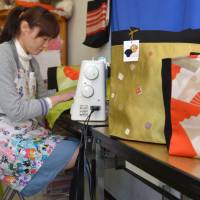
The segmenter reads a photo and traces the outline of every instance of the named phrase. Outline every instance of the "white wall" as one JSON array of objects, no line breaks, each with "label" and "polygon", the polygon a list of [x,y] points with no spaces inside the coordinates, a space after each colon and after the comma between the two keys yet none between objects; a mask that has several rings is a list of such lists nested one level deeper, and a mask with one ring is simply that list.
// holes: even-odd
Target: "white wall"
[{"label": "white wall", "polygon": [[84,45],[81,43],[85,40],[86,30],[86,22],[87,4],[88,0],[73,0],[74,4],[74,9],[72,17],[69,21],[68,28],[68,64],[72,64],[77,65],[75,64],[80,64],[82,60],[87,59],[92,59],[93,57],[96,58],[100,56],[104,56],[105,57],[110,61],[110,43],[108,43],[102,47],[100,48],[91,48]]}]

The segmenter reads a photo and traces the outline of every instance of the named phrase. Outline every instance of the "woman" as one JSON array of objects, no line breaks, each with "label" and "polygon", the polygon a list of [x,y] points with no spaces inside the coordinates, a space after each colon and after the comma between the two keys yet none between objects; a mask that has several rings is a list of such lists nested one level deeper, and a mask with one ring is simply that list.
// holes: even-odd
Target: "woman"
[{"label": "woman", "polygon": [[59,26],[53,14],[41,7],[24,8],[20,7],[15,7],[10,13],[0,36],[0,128],[0,178],[4,183],[21,192],[22,195],[29,196],[36,194],[51,181],[55,178],[59,171],[73,167],[77,157],[79,143],[76,139],[66,140],[60,136],[53,135],[47,130],[38,124],[36,117],[46,114],[50,108],[60,102],[66,101],[72,98],[74,94],[65,94],[56,96],[46,97],[47,92],[43,84],[38,64],[32,55],[37,55],[47,47],[49,40],[58,36],[59,32]]}]

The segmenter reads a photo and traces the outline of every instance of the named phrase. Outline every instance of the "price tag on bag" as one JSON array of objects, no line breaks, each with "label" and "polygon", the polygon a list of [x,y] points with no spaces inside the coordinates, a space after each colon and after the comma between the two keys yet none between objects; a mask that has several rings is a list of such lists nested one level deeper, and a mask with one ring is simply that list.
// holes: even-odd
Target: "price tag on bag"
[{"label": "price tag on bag", "polygon": [[124,49],[123,54],[123,61],[125,62],[138,61],[139,57],[139,40],[131,40],[127,41],[124,41],[123,44]]}]

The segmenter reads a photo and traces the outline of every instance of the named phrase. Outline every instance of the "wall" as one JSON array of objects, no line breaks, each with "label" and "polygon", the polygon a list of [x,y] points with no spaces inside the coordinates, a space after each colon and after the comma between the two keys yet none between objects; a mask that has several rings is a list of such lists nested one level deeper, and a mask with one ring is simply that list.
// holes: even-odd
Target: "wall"
[{"label": "wall", "polygon": [[93,57],[96,58],[100,56],[104,56],[105,57],[110,61],[110,43],[108,43],[102,47],[97,49],[88,47],[82,44],[85,38],[86,24],[87,3],[89,1],[85,0],[73,0],[74,4],[74,9],[72,18],[69,20],[68,29],[68,64],[80,64],[82,60],[87,59],[92,59]]}]

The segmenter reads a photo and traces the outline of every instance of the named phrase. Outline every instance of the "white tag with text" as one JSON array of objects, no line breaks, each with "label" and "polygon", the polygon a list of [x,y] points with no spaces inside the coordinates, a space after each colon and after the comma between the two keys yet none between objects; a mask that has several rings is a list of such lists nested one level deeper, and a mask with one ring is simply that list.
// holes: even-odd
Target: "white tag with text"
[{"label": "white tag with text", "polygon": [[123,46],[124,46],[123,57],[123,61],[125,62],[138,61],[139,57],[139,40],[132,40],[128,41],[124,41]]}]

